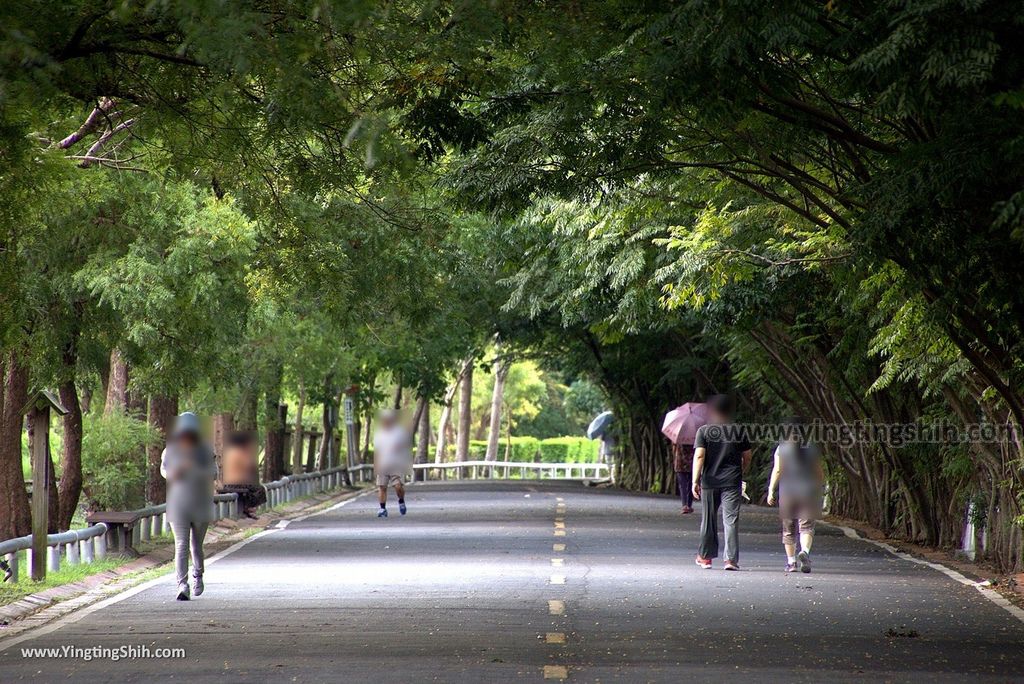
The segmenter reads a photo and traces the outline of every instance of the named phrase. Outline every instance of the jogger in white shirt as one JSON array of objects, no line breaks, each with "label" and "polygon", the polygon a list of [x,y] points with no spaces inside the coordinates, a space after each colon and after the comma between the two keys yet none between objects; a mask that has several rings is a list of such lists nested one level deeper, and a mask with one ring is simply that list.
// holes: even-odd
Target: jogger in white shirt
[{"label": "jogger in white shirt", "polygon": [[389,485],[393,485],[397,494],[400,514],[405,516],[407,509],[404,498],[404,489],[403,478],[412,466],[411,436],[399,423],[397,411],[387,410],[381,413],[378,420],[378,426],[374,436],[374,471],[379,493],[380,510],[377,517],[387,517],[387,490]]}]

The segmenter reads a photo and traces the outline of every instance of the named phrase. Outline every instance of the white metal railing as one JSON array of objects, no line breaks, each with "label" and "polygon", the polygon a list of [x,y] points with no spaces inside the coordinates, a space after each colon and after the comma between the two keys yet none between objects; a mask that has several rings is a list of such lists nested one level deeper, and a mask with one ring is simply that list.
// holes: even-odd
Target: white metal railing
[{"label": "white metal railing", "polygon": [[[63,560],[72,566],[105,558],[111,545],[118,551],[125,551],[120,539],[110,539],[110,533],[118,526],[100,522],[85,528],[47,535],[47,567],[50,572],[59,572]],[[166,503],[127,512],[126,517],[131,519],[131,537],[133,545],[170,533],[170,527],[166,517]],[[17,582],[19,577],[19,552],[24,550],[31,568],[32,536],[28,535],[0,542],[0,557],[4,557],[11,570],[11,581]],[[213,509],[213,520],[238,517],[237,494],[219,494],[214,496]]]},{"label": "white metal railing", "polygon": [[[88,563],[104,558],[107,553],[106,535],[108,528],[106,524],[101,523],[82,529],[47,535],[47,568],[52,571],[59,571],[62,548],[69,563],[76,564],[81,562]],[[17,582],[19,577],[19,552],[26,551],[27,565],[31,569],[32,561],[32,534],[0,542],[0,557],[4,557],[10,569],[12,582]]]},{"label": "white metal railing", "polygon": [[288,476],[264,485],[267,495],[267,501],[264,505],[263,509],[270,509],[303,497],[335,489],[345,484],[345,474],[347,470],[345,466],[339,466],[325,470]]},{"label": "white metal railing", "polygon": [[[127,539],[110,539],[111,533],[116,531],[128,535],[128,529],[113,530],[130,525],[131,546],[172,533],[166,514],[166,503],[127,512],[122,516],[127,522],[110,525],[102,521],[87,528],[49,535],[47,539],[47,568],[54,573],[60,569],[62,558],[69,564],[89,563],[106,557],[109,548],[118,551],[126,551]],[[264,508],[273,508],[302,497],[335,489],[345,483],[345,466],[290,476],[266,484],[267,500]],[[28,566],[31,567],[32,539],[29,535],[0,542],[0,557],[5,559],[11,570],[11,581],[17,582],[19,577],[19,552],[27,551]],[[234,493],[216,494],[213,498],[212,520],[235,519],[239,516],[238,495]],[[372,480],[372,466],[356,466],[361,472],[368,468]]]},{"label": "white metal railing", "polygon": [[427,479],[516,479],[544,479],[597,480],[608,479],[613,475],[609,465],[604,463],[536,463],[476,460],[459,462],[414,464],[414,471],[424,471]]},{"label": "white metal railing", "polygon": [[348,469],[351,476],[353,484],[358,483],[373,483],[375,479],[373,465],[371,464],[359,464]]},{"label": "white metal railing", "polygon": [[[606,463],[543,463],[492,461],[477,460],[458,462],[413,464],[413,470],[424,474],[424,479],[430,480],[469,479],[556,479],[581,480],[605,480],[613,477],[613,469]],[[372,482],[374,478],[373,465],[363,464],[350,468],[353,482]]]},{"label": "white metal railing", "polygon": [[[132,541],[133,545],[141,542],[145,542],[157,537],[171,533],[170,524],[166,515],[166,504],[159,504],[131,512],[138,516],[132,530]],[[238,515],[238,495],[233,493],[214,495],[212,521],[224,519],[236,519]]]}]

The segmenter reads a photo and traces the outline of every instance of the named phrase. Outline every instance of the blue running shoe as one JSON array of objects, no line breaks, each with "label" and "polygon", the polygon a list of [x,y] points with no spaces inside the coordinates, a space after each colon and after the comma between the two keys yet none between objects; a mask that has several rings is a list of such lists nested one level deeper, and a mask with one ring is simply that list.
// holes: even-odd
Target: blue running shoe
[{"label": "blue running shoe", "polygon": [[405,502],[400,502],[399,505],[400,514],[404,516],[407,512],[407,508]]},{"label": "blue running shoe", "polygon": [[386,518],[388,517],[388,513],[386,508],[382,508],[379,512],[377,517],[380,518]]}]

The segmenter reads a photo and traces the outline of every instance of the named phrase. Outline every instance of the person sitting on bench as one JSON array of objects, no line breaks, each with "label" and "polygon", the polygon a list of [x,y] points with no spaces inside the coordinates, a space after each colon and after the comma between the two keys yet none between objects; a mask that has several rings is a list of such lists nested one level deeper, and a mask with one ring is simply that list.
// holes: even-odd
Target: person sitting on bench
[{"label": "person sitting on bench", "polygon": [[266,491],[260,483],[257,459],[257,442],[255,436],[248,432],[235,432],[229,436],[221,458],[222,478],[218,493],[234,493],[238,495],[239,507],[243,514],[251,518],[258,518],[256,511],[267,499]]}]

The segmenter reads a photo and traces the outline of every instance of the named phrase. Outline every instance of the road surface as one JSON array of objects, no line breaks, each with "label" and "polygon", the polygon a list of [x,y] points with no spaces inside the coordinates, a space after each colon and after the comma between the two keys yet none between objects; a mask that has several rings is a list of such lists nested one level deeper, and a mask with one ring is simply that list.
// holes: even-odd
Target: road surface
[{"label": "road surface", "polygon": [[[488,682],[544,680],[684,682],[743,678],[752,681],[962,681],[1024,681],[1024,624],[972,588],[829,528],[819,530],[814,574],[785,575],[776,518],[770,510],[747,506],[742,513],[740,573],[698,569],[693,562],[699,516],[680,516],[675,500],[558,483],[462,483],[419,484],[409,489],[409,516],[377,520],[373,496],[362,496],[337,509],[263,534],[208,567],[206,595],[187,603],[176,602],[170,578],[9,648],[0,642],[0,681],[154,682],[317,681],[374,682]],[[21,648],[70,646],[185,648],[182,659],[24,658]]]}]

